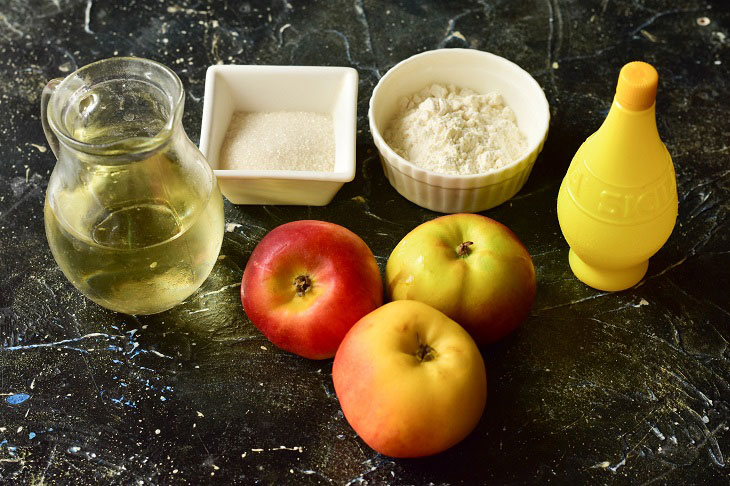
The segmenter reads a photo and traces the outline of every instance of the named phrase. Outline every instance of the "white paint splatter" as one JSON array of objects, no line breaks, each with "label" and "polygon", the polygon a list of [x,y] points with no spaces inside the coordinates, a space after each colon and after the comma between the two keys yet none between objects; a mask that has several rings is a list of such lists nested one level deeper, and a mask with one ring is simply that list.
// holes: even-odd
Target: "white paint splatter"
[{"label": "white paint splatter", "polygon": [[[82,341],[89,338],[98,337],[105,337],[110,339],[121,338],[124,336],[114,335],[110,335],[102,333],[90,333],[80,337],[47,343],[43,343],[23,345],[12,346],[4,348],[5,351],[24,351],[30,349],[49,347],[59,347],[69,349],[76,349],[74,348],[67,348],[62,345]],[[72,396],[72,394],[70,393],[65,396]]]},{"label": "white paint splatter", "polygon": [[271,451],[284,450],[289,450],[296,451],[302,453],[303,451],[303,446],[285,447],[287,446],[282,445],[277,448],[273,448],[269,450]]},{"label": "white paint splatter", "polygon": [[23,31],[22,31],[17,28],[12,24],[11,24],[5,16],[5,15],[0,13],[0,19],[8,28],[10,30],[19,36],[23,36],[24,35]]},{"label": "white paint splatter", "polygon": [[87,4],[85,9],[84,20],[84,29],[86,33],[90,34],[94,34],[94,33],[90,28],[89,26],[90,22],[90,15],[93,2],[93,0],[87,0]]},{"label": "white paint splatter", "polygon": [[650,304],[646,299],[642,298],[641,298],[639,302],[636,304],[631,304],[632,307],[637,308],[650,305]]},{"label": "white paint splatter", "polygon": [[240,287],[241,284],[242,283],[238,282],[233,284],[227,285],[217,290],[208,292],[204,294],[201,295],[201,298],[205,297],[222,292],[230,288]]}]

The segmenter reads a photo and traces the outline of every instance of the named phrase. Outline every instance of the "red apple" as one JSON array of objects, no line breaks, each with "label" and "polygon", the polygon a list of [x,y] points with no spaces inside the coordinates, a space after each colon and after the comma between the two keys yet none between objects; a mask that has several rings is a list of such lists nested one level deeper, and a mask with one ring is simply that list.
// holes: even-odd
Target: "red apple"
[{"label": "red apple", "polygon": [[391,254],[386,266],[386,282],[388,295],[392,300],[409,299],[421,301],[441,311],[464,327],[479,344],[487,344],[500,339],[512,331],[527,317],[536,294],[536,273],[529,253],[514,233],[508,228],[495,220],[476,214],[454,214],[434,219],[415,228],[400,241]]},{"label": "red apple", "polygon": [[377,452],[394,457],[417,457],[435,454],[453,446],[469,434],[479,421],[486,402],[486,372],[482,358],[474,341],[462,327],[442,313],[425,304],[415,301],[401,300],[386,304],[362,318],[348,333],[336,353],[332,373],[335,390],[346,419],[362,439]]},{"label": "red apple", "polygon": [[252,252],[244,271],[241,289],[241,298],[245,312],[256,327],[274,344],[283,349],[310,359],[325,359],[333,356],[346,333],[359,319],[382,304],[383,288],[381,277],[375,258],[365,242],[352,232],[341,226],[323,221],[303,220],[281,225],[267,234]]}]

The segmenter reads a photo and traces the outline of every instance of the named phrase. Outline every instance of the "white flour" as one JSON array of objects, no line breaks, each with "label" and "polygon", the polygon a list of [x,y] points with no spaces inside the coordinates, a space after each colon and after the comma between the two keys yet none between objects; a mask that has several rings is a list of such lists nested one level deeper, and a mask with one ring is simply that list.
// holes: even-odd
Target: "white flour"
[{"label": "white flour", "polygon": [[494,92],[482,95],[468,89],[449,85],[434,84],[410,96],[400,99],[398,111],[384,134],[385,140],[394,151],[410,162],[425,169],[444,174],[472,174],[483,173],[510,164],[521,156],[527,147],[526,139],[517,126],[514,112],[505,105],[500,94]]}]

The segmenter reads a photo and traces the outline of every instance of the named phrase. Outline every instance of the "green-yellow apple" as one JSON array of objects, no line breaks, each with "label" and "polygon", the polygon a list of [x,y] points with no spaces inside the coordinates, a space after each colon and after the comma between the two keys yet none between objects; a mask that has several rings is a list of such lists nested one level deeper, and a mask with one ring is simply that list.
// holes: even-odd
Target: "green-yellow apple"
[{"label": "green-yellow apple", "polygon": [[406,299],[417,300],[431,305],[459,323],[469,332],[478,344],[487,344],[500,339],[512,331],[527,317],[536,293],[536,275],[530,255],[515,234],[505,226],[490,218],[475,214],[452,214],[422,224],[406,235],[394,249],[386,265],[386,284],[388,296],[394,300]]},{"label": "green-yellow apple", "polygon": [[364,316],[346,335],[335,356],[332,373],[335,391],[346,419],[362,439],[374,450],[392,457],[418,457],[436,454],[458,443],[472,431],[480,419],[485,405],[487,390],[485,365],[476,344],[464,329],[442,313],[421,302],[401,300],[389,303]]},{"label": "green-yellow apple", "polygon": [[375,258],[365,242],[352,232],[341,226],[323,221],[303,220],[281,225],[270,232],[260,241],[249,258],[242,278],[241,297],[245,312],[256,327],[274,344],[283,349],[310,359],[325,359],[333,356],[346,333],[359,319],[382,304],[383,288],[381,277]]}]

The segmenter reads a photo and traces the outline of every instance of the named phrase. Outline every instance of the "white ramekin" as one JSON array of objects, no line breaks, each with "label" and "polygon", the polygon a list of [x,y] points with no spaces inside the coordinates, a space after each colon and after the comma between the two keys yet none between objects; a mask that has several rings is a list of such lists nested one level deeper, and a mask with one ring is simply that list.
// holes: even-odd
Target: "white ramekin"
[{"label": "white ramekin", "polygon": [[[547,136],[550,115],[548,102],[541,88],[531,75],[512,62],[487,52],[469,49],[440,49],[415,55],[397,64],[382,77],[373,92],[369,106],[369,125],[375,144],[378,149],[385,174],[393,187],[407,199],[425,208],[444,213],[477,212],[497,206],[514,196],[524,185]],[[495,91],[501,94],[507,104],[515,113],[519,127],[526,137],[528,147],[521,158],[509,165],[484,174],[466,175],[441,174],[418,167],[396,154],[384,141],[382,133],[394,116],[398,100],[434,83],[451,84],[483,93]]]},{"label": "white ramekin", "polygon": [[[208,68],[205,83],[205,95],[199,148],[213,169],[223,195],[234,204],[277,204],[322,206],[328,204],[344,183],[352,181],[355,175],[356,120],[358,77],[356,69],[346,67],[308,66],[215,65]],[[219,153],[234,111],[256,112],[279,111],[306,111],[331,114],[333,118],[335,145],[335,163],[333,172],[282,170],[223,170],[219,168]]]}]

